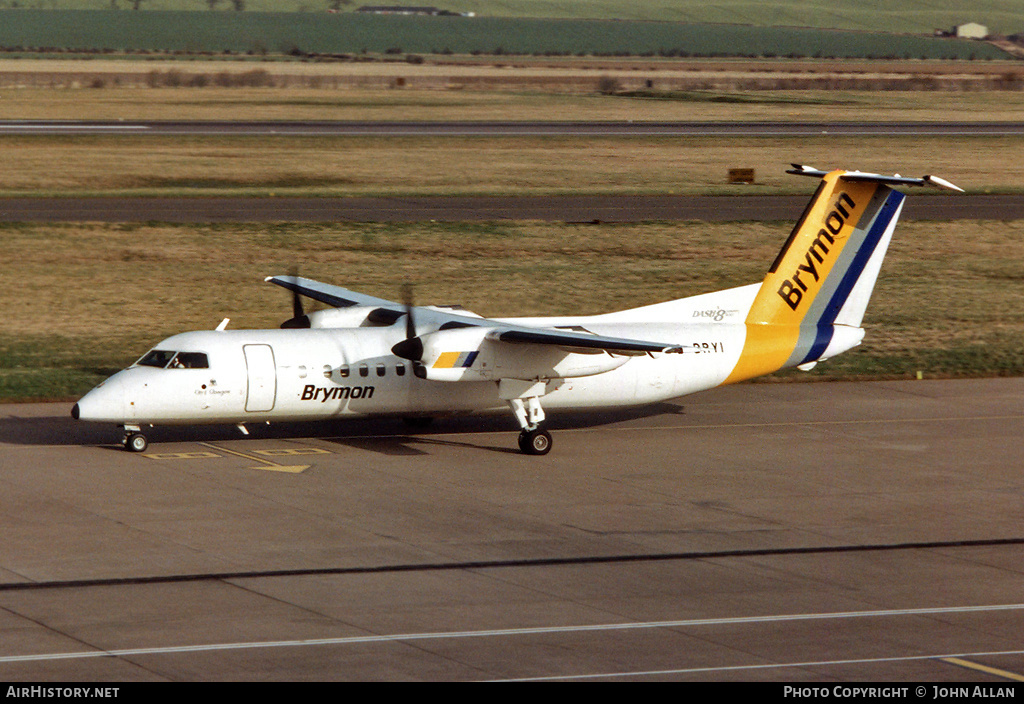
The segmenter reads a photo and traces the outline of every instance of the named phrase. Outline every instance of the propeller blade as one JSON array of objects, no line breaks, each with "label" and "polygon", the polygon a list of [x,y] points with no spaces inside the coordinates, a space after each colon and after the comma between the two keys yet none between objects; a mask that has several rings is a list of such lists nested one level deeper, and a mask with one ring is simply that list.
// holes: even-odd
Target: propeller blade
[{"label": "propeller blade", "polygon": [[298,292],[293,290],[292,293],[293,294],[292,298],[293,318],[302,318],[305,314],[301,296]]},{"label": "propeller blade", "polygon": [[406,317],[406,334],[407,340],[416,337],[415,322],[413,316],[414,300],[412,284],[407,283],[402,285],[402,301],[405,307]]},{"label": "propeller blade", "polygon": [[416,327],[413,312],[414,308],[413,295],[413,286],[407,283],[402,285],[402,301],[405,308],[406,322],[406,339],[398,343],[392,347],[392,353],[399,357],[415,362],[421,362],[424,349],[422,341],[416,334]]},{"label": "propeller blade", "polygon": [[[292,307],[293,317],[280,325],[281,329],[296,329],[311,328],[309,317],[305,314],[301,295],[296,290],[292,290]],[[291,273],[293,284],[298,277],[297,271],[293,270]]]}]

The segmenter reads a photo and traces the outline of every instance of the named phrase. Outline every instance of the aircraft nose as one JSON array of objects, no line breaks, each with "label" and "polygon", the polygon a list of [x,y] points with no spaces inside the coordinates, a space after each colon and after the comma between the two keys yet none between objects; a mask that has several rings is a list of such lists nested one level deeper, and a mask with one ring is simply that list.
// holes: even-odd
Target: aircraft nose
[{"label": "aircraft nose", "polygon": [[105,381],[82,397],[72,408],[72,417],[77,420],[121,423],[125,421],[125,390],[123,381],[115,376]]}]

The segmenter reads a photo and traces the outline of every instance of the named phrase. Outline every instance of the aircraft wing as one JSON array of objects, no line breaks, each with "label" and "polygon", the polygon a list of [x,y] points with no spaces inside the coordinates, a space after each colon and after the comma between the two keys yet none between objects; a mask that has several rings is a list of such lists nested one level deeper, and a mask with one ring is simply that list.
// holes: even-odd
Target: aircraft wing
[{"label": "aircraft wing", "polygon": [[640,354],[650,352],[683,352],[683,346],[676,344],[612,337],[560,329],[538,328],[523,326],[499,326],[488,337],[502,342],[547,345],[557,346],[569,350],[601,350],[616,353],[631,354]]},{"label": "aircraft wing", "polygon": [[396,302],[356,292],[337,286],[295,276],[273,276],[265,278],[265,282],[270,282],[299,294],[334,307],[342,308],[354,306],[374,306],[394,309],[400,311],[404,310],[403,306]]},{"label": "aircraft wing", "polygon": [[[682,346],[677,344],[604,336],[582,331],[554,328],[545,328],[505,323],[437,309],[416,307],[414,313],[418,321],[434,329],[432,336],[443,338],[446,331],[470,327],[487,329],[486,338],[500,342],[560,347],[567,351],[590,352],[604,351],[621,354],[642,354],[650,352],[682,352]],[[371,306],[391,312],[395,319],[405,312],[405,305],[322,282],[289,275],[267,277],[266,281],[334,307]]]}]

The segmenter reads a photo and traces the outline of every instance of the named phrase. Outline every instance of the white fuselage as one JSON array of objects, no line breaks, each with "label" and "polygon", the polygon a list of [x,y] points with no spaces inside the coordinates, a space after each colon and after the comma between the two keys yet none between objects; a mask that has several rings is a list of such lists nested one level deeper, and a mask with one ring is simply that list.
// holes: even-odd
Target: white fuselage
[{"label": "white fuselage", "polygon": [[[309,420],[350,416],[394,415],[407,416],[509,411],[495,381],[435,381],[416,377],[411,362],[395,356],[390,349],[406,335],[402,321],[388,327],[356,327],[289,330],[235,330],[188,332],[163,340],[153,350],[205,354],[208,368],[164,368],[136,364],[114,375],[79,401],[77,412],[81,419],[128,425],[218,423]],[[599,316],[512,320],[536,327],[580,326],[596,334],[673,342],[687,348],[683,354],[647,354],[611,359],[607,352],[596,353],[597,369],[611,369],[569,378],[542,379],[544,409],[595,409],[655,403],[719,385],[730,375],[742,351],[746,330],[742,316],[756,286],[733,290],[730,310],[722,309],[720,294],[711,307],[700,297],[674,302],[669,311],[658,306]],[[635,319],[667,315],[683,322],[642,322]]]},{"label": "white fuselage", "polygon": [[[118,372],[79,401],[80,419],[136,425],[151,424],[234,423],[305,420],[358,415],[430,415],[508,410],[494,381],[443,382],[421,379],[413,374],[411,362],[394,356],[389,349],[404,336],[400,326],[381,330],[349,329],[208,331],[179,334],[160,343],[155,349],[206,353],[209,368],[160,368],[136,365]],[[650,339],[685,339],[695,351],[691,354],[630,357],[616,369],[594,375],[549,381],[543,403],[547,409],[580,409],[638,405],[660,401],[718,385],[728,375],[742,347],[743,326],[709,324],[690,326],[655,326],[647,333]],[[601,327],[593,331],[619,334],[623,329]],[[629,334],[640,339],[638,326],[630,326]]]},{"label": "white fuselage", "polygon": [[[156,424],[243,423],[308,420],[360,416],[426,416],[509,411],[508,396],[502,393],[498,379],[445,381],[421,378],[414,374],[413,363],[394,354],[391,349],[407,335],[401,320],[390,326],[329,327],[305,329],[225,330],[182,333],[163,340],[148,354],[160,361],[174,355],[207,361],[206,367],[147,366],[143,361],[117,373],[82,398],[74,412],[79,419],[133,426]],[[653,353],[623,356],[601,351],[589,354],[558,353],[576,360],[575,371],[564,375],[537,373],[555,348],[504,344],[523,371],[493,372],[533,387],[529,394],[539,396],[545,410],[580,410],[635,406],[660,402],[738,380],[735,372],[751,327],[743,322],[758,288],[757,284],[620,312],[586,317],[504,319],[480,322],[484,325],[504,322],[540,328],[583,328],[593,334],[672,343],[685,349],[681,354]],[[830,357],[859,343],[864,330],[850,327],[834,338],[822,358]]]}]

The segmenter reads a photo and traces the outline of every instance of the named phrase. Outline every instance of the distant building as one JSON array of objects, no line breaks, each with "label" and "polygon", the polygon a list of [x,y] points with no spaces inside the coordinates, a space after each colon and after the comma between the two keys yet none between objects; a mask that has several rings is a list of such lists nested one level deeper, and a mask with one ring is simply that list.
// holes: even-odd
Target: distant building
[{"label": "distant building", "polygon": [[959,38],[974,39],[985,39],[989,34],[987,26],[976,23],[968,23],[956,26],[953,31],[954,35]]}]

